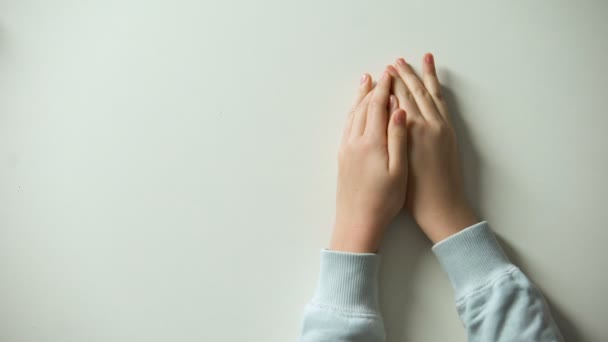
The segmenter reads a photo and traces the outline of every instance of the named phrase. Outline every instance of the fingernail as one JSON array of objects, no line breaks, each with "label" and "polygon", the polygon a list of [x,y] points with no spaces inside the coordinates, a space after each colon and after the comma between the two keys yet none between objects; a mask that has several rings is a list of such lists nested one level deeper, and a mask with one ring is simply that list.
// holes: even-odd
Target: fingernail
[{"label": "fingernail", "polygon": [[368,75],[367,74],[363,74],[361,77],[360,82],[362,84],[364,84],[367,80]]},{"label": "fingernail", "polygon": [[425,62],[430,65],[433,66],[434,64],[434,58],[432,54],[431,53],[427,53],[425,56]]},{"label": "fingernail", "polygon": [[396,111],[394,115],[394,120],[395,124],[400,125],[404,124],[405,122],[405,111],[401,109],[397,111]]},{"label": "fingernail", "polygon": [[398,64],[402,65],[406,65],[406,61],[402,58],[399,58],[397,61]]},{"label": "fingernail", "polygon": [[393,95],[390,95],[389,100],[389,107],[390,109],[394,109],[396,107],[395,104],[395,99]]},{"label": "fingernail", "polygon": [[388,65],[386,68],[391,75],[395,75],[397,74],[397,70],[392,65]]}]

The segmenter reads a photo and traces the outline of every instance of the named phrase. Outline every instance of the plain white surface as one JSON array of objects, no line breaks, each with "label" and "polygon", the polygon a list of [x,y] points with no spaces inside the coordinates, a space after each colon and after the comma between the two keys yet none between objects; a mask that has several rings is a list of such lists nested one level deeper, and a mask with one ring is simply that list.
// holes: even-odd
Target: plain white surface
[{"label": "plain white surface", "polygon": [[[607,341],[608,305],[606,291],[608,164],[607,110],[608,6],[606,2],[512,1],[507,2],[357,1],[64,1],[2,0],[0,4],[0,340],[4,342],[65,341],[296,341],[303,307],[312,294],[317,279],[319,250],[327,245],[333,218],[336,164],[335,153],[343,120],[362,72],[378,73],[400,55],[417,66],[424,52],[433,51],[457,121],[469,195],[478,211],[500,235],[512,256],[546,293],[566,337],[572,341]],[[382,251],[381,298],[390,341],[465,341],[465,336],[456,315],[449,283],[430,251],[430,244],[407,218],[401,217],[392,227]]]}]

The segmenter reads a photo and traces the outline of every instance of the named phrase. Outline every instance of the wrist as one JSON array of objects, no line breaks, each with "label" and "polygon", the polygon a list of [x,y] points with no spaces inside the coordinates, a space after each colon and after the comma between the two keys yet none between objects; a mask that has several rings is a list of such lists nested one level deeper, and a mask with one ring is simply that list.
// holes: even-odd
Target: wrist
[{"label": "wrist", "polygon": [[479,222],[479,220],[470,206],[463,204],[437,211],[437,213],[430,218],[419,223],[421,228],[430,240],[435,244]]},{"label": "wrist", "polygon": [[342,223],[335,223],[333,230],[329,246],[329,250],[356,253],[376,253],[379,248],[384,229],[380,224],[364,224]]}]

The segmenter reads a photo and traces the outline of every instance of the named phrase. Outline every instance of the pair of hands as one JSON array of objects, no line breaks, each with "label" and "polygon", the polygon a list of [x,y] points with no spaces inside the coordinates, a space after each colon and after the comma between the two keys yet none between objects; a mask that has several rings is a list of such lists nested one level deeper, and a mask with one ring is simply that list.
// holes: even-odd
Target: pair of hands
[{"label": "pair of hands", "polygon": [[433,56],[427,53],[423,59],[421,80],[404,59],[399,58],[394,65],[388,65],[375,87],[369,74],[363,74],[356,99],[347,119],[338,155],[339,165],[335,223],[329,249],[334,250],[361,253],[377,251],[387,226],[404,207],[411,213],[418,224],[431,241],[436,243],[477,222],[476,218],[464,195],[455,134],[437,76]]}]

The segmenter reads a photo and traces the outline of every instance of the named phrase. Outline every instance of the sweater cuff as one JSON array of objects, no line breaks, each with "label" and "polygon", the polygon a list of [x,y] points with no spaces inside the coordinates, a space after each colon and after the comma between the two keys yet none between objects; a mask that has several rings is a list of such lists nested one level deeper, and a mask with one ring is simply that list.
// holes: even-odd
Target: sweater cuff
[{"label": "sweater cuff", "polygon": [[379,256],[371,253],[354,253],[325,250],[321,250],[320,278],[312,303],[316,305],[350,313],[357,313],[378,314],[379,309],[378,302],[378,280]]},{"label": "sweater cuff", "polygon": [[509,271],[514,267],[504,253],[487,223],[483,221],[465,229],[434,245],[432,249],[449,278],[458,299],[487,284],[497,277]]}]

